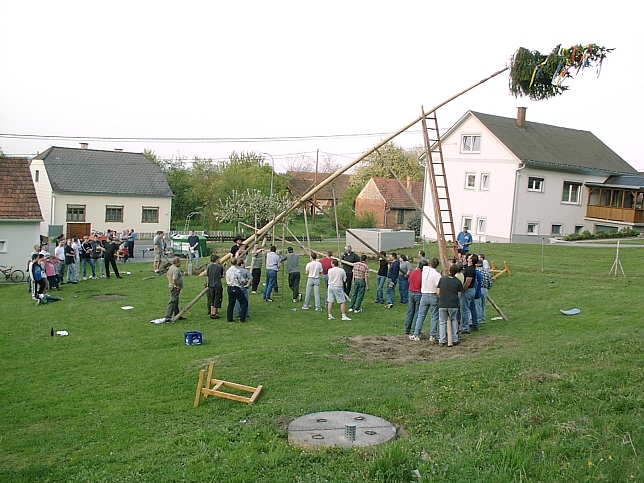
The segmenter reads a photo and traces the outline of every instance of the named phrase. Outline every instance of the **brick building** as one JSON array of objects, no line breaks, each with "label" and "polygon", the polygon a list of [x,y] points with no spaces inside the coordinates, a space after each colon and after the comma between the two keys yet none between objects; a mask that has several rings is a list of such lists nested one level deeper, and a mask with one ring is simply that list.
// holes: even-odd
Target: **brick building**
[{"label": "brick building", "polygon": [[413,181],[408,177],[406,181],[406,187],[413,197],[413,201],[409,196],[406,191],[402,189],[397,180],[385,178],[371,178],[356,198],[355,205],[356,216],[362,217],[370,212],[374,215],[376,221],[375,228],[404,229],[409,219],[417,209],[414,200],[421,207],[423,202],[423,182]]}]

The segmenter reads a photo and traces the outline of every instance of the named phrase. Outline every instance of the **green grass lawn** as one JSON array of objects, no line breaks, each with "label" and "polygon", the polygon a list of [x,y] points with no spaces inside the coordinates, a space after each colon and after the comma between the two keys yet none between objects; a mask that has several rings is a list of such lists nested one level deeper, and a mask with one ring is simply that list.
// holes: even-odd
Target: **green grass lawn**
[{"label": "green grass lawn", "polygon": [[[525,482],[644,481],[644,330],[642,326],[644,249],[630,247],[619,252],[626,277],[607,276],[615,258],[615,248],[546,246],[535,245],[486,244],[483,252],[499,266],[507,260],[513,276],[498,278],[489,294],[511,320],[489,321],[496,314],[489,304],[486,324],[454,348],[440,348],[426,341],[412,342],[402,335],[406,308],[398,303],[392,311],[375,304],[375,277],[361,313],[352,316],[353,322],[327,321],[325,313],[300,311],[279,276],[280,294],[271,305],[252,294],[251,317],[245,325],[207,318],[205,298],[194,306],[180,323],[155,325],[148,322],[163,315],[168,298],[166,277],[142,280],[151,275],[151,264],[131,264],[125,279],[96,280],[63,287],[64,301],[36,307],[24,285],[0,285],[0,368],[3,381],[0,390],[0,482],[273,482],[418,481],[412,471],[418,469],[424,482]],[[397,425],[396,441],[369,449],[308,451],[288,445],[288,422],[307,413],[334,410],[358,411],[381,417]],[[217,398],[202,399],[199,408],[193,408],[198,372],[214,360],[216,378],[265,388],[254,406]],[[187,276],[181,307],[203,290],[203,278]],[[205,345],[187,347],[182,340],[184,331],[201,330]],[[92,299],[93,295],[123,295],[121,300],[104,301]],[[558,309],[581,308],[578,316],[564,317]],[[69,337],[50,337],[51,328],[69,331]]]}]

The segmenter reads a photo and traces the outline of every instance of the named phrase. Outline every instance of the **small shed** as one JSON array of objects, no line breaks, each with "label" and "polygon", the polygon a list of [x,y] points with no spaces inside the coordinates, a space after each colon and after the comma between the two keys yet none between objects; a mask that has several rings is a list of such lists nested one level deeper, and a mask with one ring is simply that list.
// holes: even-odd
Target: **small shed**
[{"label": "small shed", "polygon": [[[415,240],[415,232],[412,230],[398,230],[373,228],[371,229],[352,229],[352,232],[371,246],[379,251],[389,251],[402,248],[410,248],[414,246]],[[354,236],[347,231],[346,236],[347,244],[352,246],[353,251],[358,252],[370,252],[370,249],[367,247]]]}]

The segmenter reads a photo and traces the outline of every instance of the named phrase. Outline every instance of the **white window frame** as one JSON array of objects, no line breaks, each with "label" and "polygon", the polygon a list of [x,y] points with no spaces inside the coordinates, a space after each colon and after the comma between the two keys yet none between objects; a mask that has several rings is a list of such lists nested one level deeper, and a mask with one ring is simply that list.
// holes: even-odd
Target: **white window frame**
[{"label": "white window frame", "polygon": [[[466,172],[465,175],[465,189],[471,190],[475,190],[476,188],[476,173],[474,172]],[[469,179],[472,178],[472,182],[470,186]]]},{"label": "white window frame", "polygon": [[[545,178],[537,176],[529,176],[528,179],[527,190],[530,192],[544,192]],[[530,186],[530,181],[532,180],[539,181],[539,186],[540,187],[536,188]]]},{"label": "white window frame", "polygon": [[575,225],[575,229],[574,233],[577,234],[582,234],[584,230],[585,225]]},{"label": "white window frame", "polygon": [[481,138],[481,134],[462,134],[461,139],[461,153],[467,153],[465,154],[476,153],[480,153]]},{"label": "white window frame", "polygon": [[476,230],[476,234],[479,235],[485,235],[486,229],[486,217],[478,217],[477,219]]},{"label": "white window frame", "polygon": [[39,170],[35,170],[34,178],[34,182],[39,182],[39,178],[40,178],[39,174],[40,174]]},{"label": "white window frame", "polygon": [[[535,236],[539,235],[539,222],[528,222],[527,225],[527,232],[526,232],[528,236]],[[534,227],[533,231],[531,232],[530,230],[531,226]]]},{"label": "white window frame", "polygon": [[490,173],[488,172],[481,172],[480,175],[480,184],[479,189],[482,191],[487,191],[489,190],[490,178]]},{"label": "white window frame", "polygon": [[[562,194],[562,203],[565,204],[580,205],[582,196],[582,189],[583,183],[575,181],[563,181]],[[573,185],[577,187],[577,200],[571,200],[572,196],[573,190],[569,189],[568,196],[568,200],[564,199],[566,185],[569,185],[572,189]]]},{"label": "white window frame", "polygon": [[[563,224],[561,223],[552,223],[551,226],[551,235],[556,236],[563,236]],[[554,231],[555,227],[559,227],[559,231],[558,233]]]},{"label": "white window frame", "polygon": [[7,253],[8,251],[7,244],[8,246],[7,240],[0,240],[0,253]]},{"label": "white window frame", "polygon": [[462,217],[462,221],[460,227],[461,229],[465,226],[467,226],[469,232],[472,232],[473,217],[470,215],[466,215]]}]

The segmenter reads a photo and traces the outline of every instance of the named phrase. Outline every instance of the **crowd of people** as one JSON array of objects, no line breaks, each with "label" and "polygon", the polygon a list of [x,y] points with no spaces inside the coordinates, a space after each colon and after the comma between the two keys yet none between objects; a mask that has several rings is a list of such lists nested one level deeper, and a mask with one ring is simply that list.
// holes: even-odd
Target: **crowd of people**
[{"label": "crowd of people", "polygon": [[[404,330],[411,341],[420,341],[424,321],[429,314],[429,341],[443,346],[459,344],[459,337],[479,329],[479,325],[485,322],[487,294],[492,285],[489,265],[483,255],[470,254],[471,237],[465,227],[458,237],[458,257],[453,260],[451,266],[441,270],[437,258],[427,259],[423,250],[419,251],[415,264],[404,254],[380,252],[377,271],[368,268],[366,255],[357,255],[348,244],[343,254],[335,258],[330,250],[318,258],[317,252],[310,252],[302,277],[300,266],[300,256],[289,246],[283,254],[278,254],[276,245],[271,245],[264,255],[266,239],[247,253],[241,238],[236,239],[230,253],[230,267],[226,268],[217,255],[213,255],[206,270],[208,293],[208,315],[213,319],[219,319],[223,300],[223,279],[226,280],[228,300],[226,319],[232,323],[234,314],[244,323],[250,316],[250,294],[258,294],[264,263],[266,272],[262,295],[263,302],[273,302],[273,295],[278,289],[278,272],[283,264],[294,304],[303,300],[302,310],[324,311],[325,304],[328,320],[334,320],[333,307],[339,306],[342,320],[350,321],[349,313],[362,313],[364,299],[369,286],[370,271],[376,274],[375,302],[393,310],[396,303],[396,286],[399,303],[407,306]],[[179,311],[172,296],[165,319],[169,321]],[[305,278],[304,294],[300,293],[301,278]],[[323,295],[321,289],[323,284],[327,292]]]},{"label": "crowd of people", "polygon": [[54,291],[60,291],[63,284],[76,284],[82,281],[103,278],[110,278],[112,273],[118,278],[122,278],[119,271],[116,261],[117,254],[125,259],[133,257],[134,251],[135,233],[133,229],[119,233],[108,230],[107,235],[102,237],[98,234],[88,235],[81,238],[74,236],[66,238],[62,235],[55,240],[55,248],[51,254],[49,244],[36,245],[27,263],[27,272],[30,295],[39,304],[63,299],[50,294]]}]

